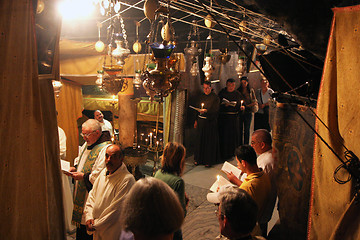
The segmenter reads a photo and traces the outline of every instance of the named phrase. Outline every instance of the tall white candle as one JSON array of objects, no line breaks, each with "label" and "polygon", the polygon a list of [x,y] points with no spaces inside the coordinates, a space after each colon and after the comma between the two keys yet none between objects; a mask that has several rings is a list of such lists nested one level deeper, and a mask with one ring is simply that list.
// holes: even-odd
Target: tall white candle
[{"label": "tall white candle", "polygon": [[150,138],[149,136],[150,140],[150,147],[152,147],[152,139],[153,141],[152,137],[153,135],[151,131],[150,134]]},{"label": "tall white candle", "polygon": [[201,103],[201,109],[205,108],[204,107],[204,103]]}]

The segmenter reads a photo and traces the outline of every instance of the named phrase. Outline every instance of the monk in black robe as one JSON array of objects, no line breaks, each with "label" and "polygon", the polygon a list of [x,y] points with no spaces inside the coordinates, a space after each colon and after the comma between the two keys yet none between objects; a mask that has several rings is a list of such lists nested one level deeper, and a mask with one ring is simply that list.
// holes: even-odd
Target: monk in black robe
[{"label": "monk in black robe", "polygon": [[235,148],[239,146],[238,123],[238,115],[240,107],[241,101],[241,97],[239,92],[235,88],[235,80],[231,78],[226,81],[226,87],[222,89],[219,93],[220,104],[220,108],[218,120],[219,124],[219,133],[220,147],[221,157],[223,161],[227,160],[233,157],[234,155]]},{"label": "monk in black robe", "polygon": [[220,154],[218,132],[218,127],[217,120],[219,108],[219,99],[217,95],[212,91],[211,83],[205,80],[203,87],[204,93],[199,96],[198,102],[198,106],[197,106],[199,114],[195,122],[193,127],[197,129],[197,137],[195,155],[195,165],[202,164],[208,167],[218,163],[220,158]]}]

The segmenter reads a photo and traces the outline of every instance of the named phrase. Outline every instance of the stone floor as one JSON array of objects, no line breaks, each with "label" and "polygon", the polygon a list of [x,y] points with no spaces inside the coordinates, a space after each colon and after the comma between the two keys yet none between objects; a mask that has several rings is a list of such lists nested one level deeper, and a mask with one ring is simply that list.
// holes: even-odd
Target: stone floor
[{"label": "stone floor", "polygon": [[[193,161],[193,156],[191,156],[186,159],[186,165],[185,173],[183,176],[185,183],[185,190],[190,200],[188,206],[186,218],[182,228],[184,240],[214,240],[219,234],[219,229],[217,219],[214,213],[216,207],[205,199],[211,185],[215,182],[217,174],[226,177],[224,173],[220,171],[222,164],[215,165],[211,168],[207,168],[203,166],[194,166]],[[145,165],[140,168],[141,172],[147,176],[149,176],[153,172],[154,162],[149,160]],[[275,210],[273,216],[269,224],[269,231],[278,219],[278,214]],[[67,235],[67,240],[71,240],[75,239],[75,234]],[[229,162],[236,165],[235,159]]]}]

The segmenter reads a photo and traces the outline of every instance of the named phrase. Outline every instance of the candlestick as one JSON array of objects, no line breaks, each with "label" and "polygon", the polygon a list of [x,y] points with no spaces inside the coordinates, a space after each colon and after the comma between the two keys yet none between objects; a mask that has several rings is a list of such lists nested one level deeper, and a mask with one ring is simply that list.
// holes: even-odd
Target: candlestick
[{"label": "candlestick", "polygon": [[152,139],[153,141],[152,137],[153,135],[151,131],[150,133],[150,149],[152,146]]},{"label": "candlestick", "polygon": [[204,103],[201,103],[201,109],[203,109],[204,105]]},{"label": "candlestick", "polygon": [[241,100],[241,108],[243,106],[243,102],[245,101]]}]

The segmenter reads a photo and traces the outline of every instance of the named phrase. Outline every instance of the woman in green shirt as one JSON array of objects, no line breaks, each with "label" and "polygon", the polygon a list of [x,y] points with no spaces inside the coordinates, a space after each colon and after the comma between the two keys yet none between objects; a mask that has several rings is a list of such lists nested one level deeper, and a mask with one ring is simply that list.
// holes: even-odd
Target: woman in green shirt
[{"label": "woman in green shirt", "polygon": [[[181,177],[183,173],[185,167],[185,163],[186,149],[182,144],[174,142],[170,142],[166,144],[164,149],[163,154],[161,158],[161,168],[155,173],[154,177],[163,181],[171,187],[177,194],[184,211],[184,217],[186,214],[186,207],[188,200],[185,193],[185,185],[184,181]],[[173,240],[182,240],[182,234],[181,229],[179,231],[175,232]]]}]

